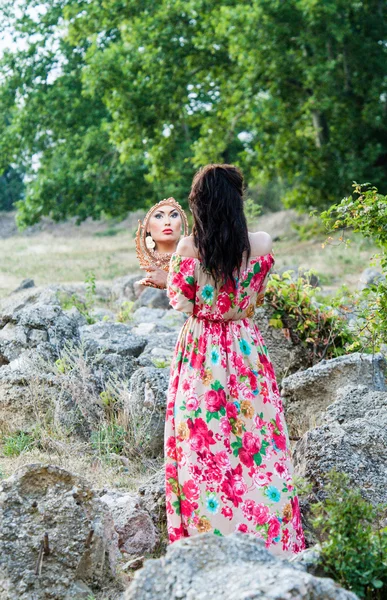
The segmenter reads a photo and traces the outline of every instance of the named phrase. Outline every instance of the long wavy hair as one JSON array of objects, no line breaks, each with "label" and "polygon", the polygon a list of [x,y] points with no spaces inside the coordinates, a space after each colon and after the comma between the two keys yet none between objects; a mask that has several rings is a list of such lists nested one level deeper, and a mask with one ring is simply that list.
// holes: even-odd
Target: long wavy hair
[{"label": "long wavy hair", "polygon": [[246,220],[243,209],[243,196],[244,186],[242,173],[237,167],[227,164],[209,164],[198,171],[194,176],[189,197],[189,205],[193,215],[193,234],[194,242],[204,269],[212,275],[216,283],[220,280],[224,285],[230,278],[233,282],[235,269],[239,278],[243,254],[246,250],[248,262],[251,250]]}]

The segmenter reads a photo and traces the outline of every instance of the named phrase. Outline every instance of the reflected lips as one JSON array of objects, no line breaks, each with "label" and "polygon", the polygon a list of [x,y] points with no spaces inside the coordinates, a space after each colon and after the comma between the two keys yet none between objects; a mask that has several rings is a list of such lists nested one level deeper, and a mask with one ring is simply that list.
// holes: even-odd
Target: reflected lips
[{"label": "reflected lips", "polygon": [[172,229],[168,228],[166,229],[165,230],[164,228],[163,233],[172,233],[173,231]]}]

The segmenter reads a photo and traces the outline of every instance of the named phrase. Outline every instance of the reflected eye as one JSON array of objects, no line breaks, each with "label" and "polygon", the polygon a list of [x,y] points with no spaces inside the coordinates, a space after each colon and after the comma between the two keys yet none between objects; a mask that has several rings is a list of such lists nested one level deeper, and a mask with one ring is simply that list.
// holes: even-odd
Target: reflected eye
[{"label": "reflected eye", "polygon": [[175,218],[180,216],[178,212],[175,212],[171,214],[171,217]]}]

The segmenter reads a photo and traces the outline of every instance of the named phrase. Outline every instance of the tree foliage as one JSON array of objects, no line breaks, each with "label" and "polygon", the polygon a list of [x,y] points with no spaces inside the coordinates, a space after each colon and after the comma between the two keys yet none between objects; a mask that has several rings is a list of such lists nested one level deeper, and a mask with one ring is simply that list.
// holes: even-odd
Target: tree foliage
[{"label": "tree foliage", "polygon": [[[319,3],[314,0],[161,0],[157,2],[129,0],[45,0],[20,0],[25,9],[17,19],[13,3],[0,10],[25,43],[25,49],[7,52],[3,59],[0,104],[8,121],[1,124],[0,165],[16,160],[29,167],[32,155],[40,155],[40,169],[32,174],[25,203],[20,205],[22,222],[52,211],[57,218],[70,214],[98,216],[101,210],[115,214],[171,194],[182,200],[187,194],[194,169],[211,161],[233,162],[243,168],[249,185],[264,185],[279,181],[285,205],[303,208],[324,208],[344,194],[353,180],[370,180],[382,190],[387,185],[387,31],[385,3],[380,1],[328,0]],[[40,18],[30,16],[37,6],[43,7]]]}]

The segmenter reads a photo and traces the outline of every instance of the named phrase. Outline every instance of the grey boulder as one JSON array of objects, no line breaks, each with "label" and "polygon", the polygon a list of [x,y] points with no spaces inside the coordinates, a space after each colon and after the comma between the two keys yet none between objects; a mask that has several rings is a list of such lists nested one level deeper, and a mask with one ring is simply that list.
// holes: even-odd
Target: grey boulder
[{"label": "grey boulder", "polygon": [[169,378],[169,368],[159,369],[152,367],[142,367],[135,372],[131,378],[129,393],[125,400],[124,411],[136,444],[147,457],[157,457],[163,453],[166,400],[166,393],[168,388]]},{"label": "grey boulder", "polygon": [[349,475],[351,484],[360,488],[363,497],[372,503],[387,502],[387,392],[370,390],[365,386],[348,386],[337,391],[337,398],[319,418],[319,426],[305,433],[293,448],[294,473],[312,482],[317,496],[322,499],[324,495],[324,485],[329,471],[333,468]]},{"label": "grey boulder", "polygon": [[286,377],[282,382],[281,394],[283,399],[286,418],[290,437],[299,438],[308,430],[316,425],[319,417],[336,398],[336,390],[349,384],[356,385],[360,382],[371,389],[378,390],[386,390],[386,359],[379,353],[374,355],[354,353],[328,360],[323,360],[314,366]]},{"label": "grey boulder", "polygon": [[25,466],[0,484],[0,600],[37,600],[51,598],[58,600],[85,598],[84,592],[94,593],[104,586],[118,588],[116,566],[119,553],[112,518],[105,506],[95,495],[85,480],[58,467],[37,464]]},{"label": "grey boulder", "polygon": [[221,598],[225,600],[283,600],[293,598],[300,600],[357,600],[357,595],[343,589],[330,578],[319,578],[310,574],[301,566],[277,558],[266,549],[263,541],[249,534],[235,533],[225,537],[219,537],[211,533],[205,533],[193,537],[180,540],[168,546],[166,556],[159,559],[146,561],[143,569],[137,572],[126,594],[126,600],[204,600]]}]

